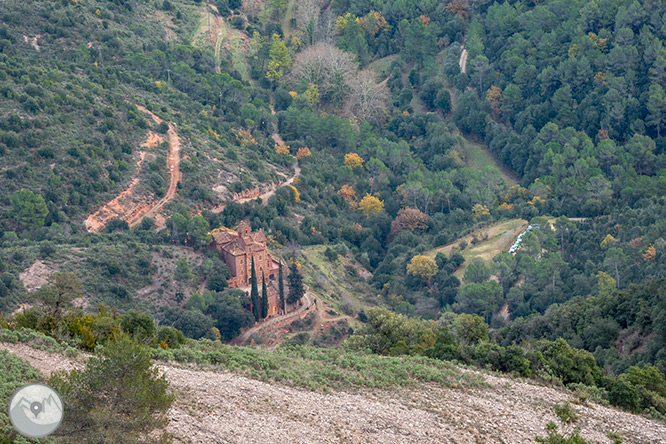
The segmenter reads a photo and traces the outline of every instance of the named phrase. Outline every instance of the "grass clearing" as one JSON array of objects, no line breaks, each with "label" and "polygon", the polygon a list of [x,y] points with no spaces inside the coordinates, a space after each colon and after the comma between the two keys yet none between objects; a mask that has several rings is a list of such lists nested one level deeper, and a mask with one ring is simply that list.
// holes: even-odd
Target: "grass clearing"
[{"label": "grass clearing", "polygon": [[372,306],[378,304],[374,298],[375,292],[362,276],[352,274],[360,271],[360,265],[355,262],[349,252],[347,257],[340,255],[336,261],[331,262],[324,254],[326,247],[321,245],[304,248],[301,252],[304,257],[305,281],[309,288],[325,301],[327,305],[337,310],[351,315],[368,304]]},{"label": "grass clearing", "polygon": [[200,16],[199,22],[190,39],[191,45],[198,48],[204,48],[211,45],[210,42],[210,37],[211,27],[214,22],[214,17],[207,5],[202,5],[199,12]]},{"label": "grass clearing", "polygon": [[378,80],[382,81],[387,78],[391,74],[389,69],[392,62],[398,58],[399,54],[393,54],[374,61],[368,64],[366,68],[375,72],[378,76]]},{"label": "grass clearing", "polygon": [[294,11],[296,0],[289,0],[287,5],[285,14],[282,20],[281,26],[285,39],[292,34],[293,31],[291,25],[291,21],[294,17]]},{"label": "grass clearing", "polygon": [[240,31],[233,29],[229,35],[230,48],[229,50],[233,67],[239,72],[243,80],[247,82],[251,82],[250,70],[245,56],[242,50],[242,39]]},{"label": "grass clearing", "polygon": [[509,173],[509,171],[496,160],[486,147],[480,144],[469,140],[461,136],[461,146],[466,157],[466,162],[468,167],[479,170],[488,167],[492,167],[498,169],[505,183],[509,186],[517,185],[518,183],[515,177]]},{"label": "grass clearing", "polygon": [[[478,230],[451,243],[445,246],[436,248],[426,253],[428,256],[435,257],[438,252],[450,255],[454,248],[457,248],[461,242],[467,242],[467,247],[462,251],[465,261],[453,274],[461,280],[469,264],[473,259],[478,258],[488,263],[498,254],[509,249],[520,233],[528,226],[528,222],[523,219],[511,219],[511,220],[500,222]],[[481,241],[472,245],[473,238],[482,239],[487,235],[487,239]]]}]

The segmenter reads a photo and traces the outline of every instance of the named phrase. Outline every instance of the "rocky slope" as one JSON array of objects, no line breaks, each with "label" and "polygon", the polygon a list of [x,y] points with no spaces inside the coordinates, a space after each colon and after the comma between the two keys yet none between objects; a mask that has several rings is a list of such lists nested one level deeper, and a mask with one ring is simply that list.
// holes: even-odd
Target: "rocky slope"
[{"label": "rocky slope", "polygon": [[[552,404],[573,401],[572,395],[564,391],[488,374],[481,375],[487,384],[472,388],[453,389],[432,384],[401,390],[321,393],[253,380],[224,371],[181,366],[170,363],[157,363],[177,394],[177,400],[170,412],[170,428],[179,443],[472,443],[533,443],[535,435],[546,435],[546,423],[557,420],[552,411]],[[666,424],[603,406],[591,405],[573,405],[580,418],[581,435],[596,442],[609,443],[607,432],[619,433],[626,443],[666,443]],[[19,355],[45,374],[58,370],[69,370],[82,366],[82,361],[35,349],[26,345],[0,343],[0,347]]]}]

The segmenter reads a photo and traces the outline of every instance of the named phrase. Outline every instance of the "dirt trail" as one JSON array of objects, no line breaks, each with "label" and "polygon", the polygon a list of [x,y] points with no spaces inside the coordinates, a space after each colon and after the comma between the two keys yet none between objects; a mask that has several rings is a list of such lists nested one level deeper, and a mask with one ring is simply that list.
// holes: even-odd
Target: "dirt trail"
[{"label": "dirt trail", "polygon": [[255,197],[242,198],[235,200],[239,203],[243,203],[251,201],[261,197],[263,203],[265,204],[271,196],[275,194],[276,191],[279,187],[291,185],[296,177],[300,174],[301,170],[300,166],[295,165],[295,171],[293,175],[289,177],[285,180],[277,184],[273,184],[267,190]]},{"label": "dirt trail", "polygon": [[463,48],[461,52],[461,53],[459,61],[460,70],[462,73],[466,73],[467,62],[468,56],[468,52],[467,50]]},{"label": "dirt trail", "polygon": [[315,303],[316,307],[317,315],[314,322],[311,327],[311,332],[323,331],[327,328],[343,320],[352,321],[353,319],[350,315],[339,314],[336,316],[331,315],[327,312],[327,308],[329,311],[331,308],[325,305],[323,301],[320,298],[319,300],[315,299]]},{"label": "dirt trail", "polygon": [[89,232],[98,232],[104,229],[109,221],[116,218],[122,219],[127,221],[132,215],[141,211],[146,204],[136,200],[137,195],[136,188],[139,183],[139,174],[141,170],[141,166],[146,154],[145,152],[141,152],[137,164],[137,169],[128,187],[112,200],[100,208],[88,217],[84,223]]},{"label": "dirt trail", "polygon": [[[488,386],[449,388],[435,384],[420,384],[414,387],[389,390],[364,389],[353,392],[338,391],[322,393],[246,378],[217,367],[211,367],[206,371],[193,366],[185,366],[169,362],[157,362],[156,366],[165,376],[177,397],[168,414],[170,422],[166,430],[174,434],[176,443],[332,443],[382,444],[387,443],[441,444],[494,443],[533,443],[536,435],[546,436],[546,423],[556,420],[552,404],[574,400],[571,394],[562,390],[536,385],[524,380],[504,378],[471,370],[458,370],[478,375]],[[610,443],[606,433],[613,432],[621,435],[625,443],[662,443],[666,432],[666,423],[595,404],[581,405],[571,403],[580,419],[581,434],[585,439],[600,443]],[[24,344],[0,344],[0,348],[20,356],[46,375],[58,370],[81,369],[86,355],[74,359],[32,348]]]},{"label": "dirt trail", "polygon": [[[221,58],[221,52],[222,44],[228,33],[224,20],[219,13],[218,8],[214,5],[208,4],[207,6],[212,12],[213,20],[209,32],[209,37],[210,41],[214,46],[214,50],[215,58],[217,62],[216,67],[216,73],[221,73],[221,68],[220,64]],[[206,13],[209,13],[207,9]]]},{"label": "dirt trail", "polygon": [[[270,197],[274,195],[279,187],[291,185],[296,177],[300,174],[301,170],[300,166],[295,165],[295,170],[293,175],[277,183],[273,183],[263,188],[257,188],[239,193],[235,193],[231,200],[238,203],[244,203],[252,201],[258,198],[262,199],[262,205],[266,205]],[[216,213],[220,213],[225,209],[225,204],[222,203],[212,209],[211,212]]]},{"label": "dirt trail", "polygon": [[[143,217],[150,217],[155,215],[166,203],[174,198],[176,194],[178,181],[182,178],[179,168],[180,164],[180,155],[182,147],[181,140],[176,131],[173,123],[169,122],[167,134],[169,138],[169,152],[167,158],[167,168],[170,174],[170,183],[164,197],[155,203],[151,205],[143,215],[135,217],[128,223],[132,226],[140,222]],[[147,114],[158,124],[162,123],[162,119],[142,106],[136,105],[139,110]],[[158,229],[163,227],[158,225]]]},{"label": "dirt trail", "polygon": [[310,297],[309,291],[304,296],[304,301],[302,306],[296,310],[280,316],[274,316],[265,321],[254,326],[232,340],[231,345],[245,345],[254,334],[260,331],[265,330],[293,319],[312,309],[314,305]]},{"label": "dirt trail", "polygon": [[[157,216],[156,214],[167,202],[175,197],[180,174],[179,168],[180,160],[181,142],[173,124],[169,122],[167,135],[169,139],[169,152],[167,156],[167,167],[170,173],[170,182],[168,190],[163,198],[155,202],[151,198],[139,195],[136,189],[140,181],[139,176],[141,169],[141,165],[146,155],[145,151],[141,152],[137,164],[137,170],[129,186],[116,197],[89,216],[84,223],[89,232],[98,232],[104,229],[110,220],[117,218],[124,220],[131,226],[138,224],[146,216]],[[163,137],[150,130],[148,138],[141,147],[148,148],[157,146],[164,141]],[[136,105],[137,109],[147,114],[159,125],[163,120],[142,106]],[[155,218],[159,221],[165,218]]]}]

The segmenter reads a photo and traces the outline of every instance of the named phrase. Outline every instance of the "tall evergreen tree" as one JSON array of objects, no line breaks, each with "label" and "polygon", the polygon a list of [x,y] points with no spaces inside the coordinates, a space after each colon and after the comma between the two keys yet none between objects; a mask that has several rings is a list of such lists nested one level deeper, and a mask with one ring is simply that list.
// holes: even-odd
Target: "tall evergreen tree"
[{"label": "tall evergreen tree", "polygon": [[266,284],[263,269],[262,272],[262,289],[261,310],[261,316],[262,318],[266,318],[268,314],[268,301],[267,288]]},{"label": "tall evergreen tree", "polygon": [[278,281],[279,291],[280,305],[282,309],[283,313],[286,313],[286,304],[284,291],[283,270],[281,261],[280,260],[279,267],[279,274]]},{"label": "tall evergreen tree", "polygon": [[287,296],[287,302],[290,304],[294,304],[298,302],[305,293],[305,288],[304,288],[302,275],[301,275],[295,262],[292,262],[289,269],[290,271],[288,278],[289,288],[289,292]]},{"label": "tall evergreen tree", "polygon": [[251,267],[251,277],[250,281],[251,283],[251,291],[250,296],[252,304],[252,310],[256,322],[260,319],[261,312],[260,307],[260,303],[258,291],[258,287],[256,274],[254,258],[252,258]]}]

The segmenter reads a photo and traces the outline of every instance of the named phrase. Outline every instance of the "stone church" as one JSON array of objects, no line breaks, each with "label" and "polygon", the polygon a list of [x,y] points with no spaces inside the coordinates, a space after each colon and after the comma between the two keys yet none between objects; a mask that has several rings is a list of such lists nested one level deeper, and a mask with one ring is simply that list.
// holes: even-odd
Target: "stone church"
[{"label": "stone church", "polygon": [[236,230],[224,228],[216,230],[212,233],[212,242],[211,247],[219,251],[222,258],[229,268],[232,276],[228,282],[231,287],[245,289],[250,286],[252,259],[254,259],[258,287],[261,294],[262,271],[264,275],[268,290],[268,299],[269,303],[268,316],[274,315],[279,312],[278,293],[276,289],[277,284],[279,264],[267,251],[266,238],[262,230],[253,233],[250,226],[247,222],[241,221]]}]

